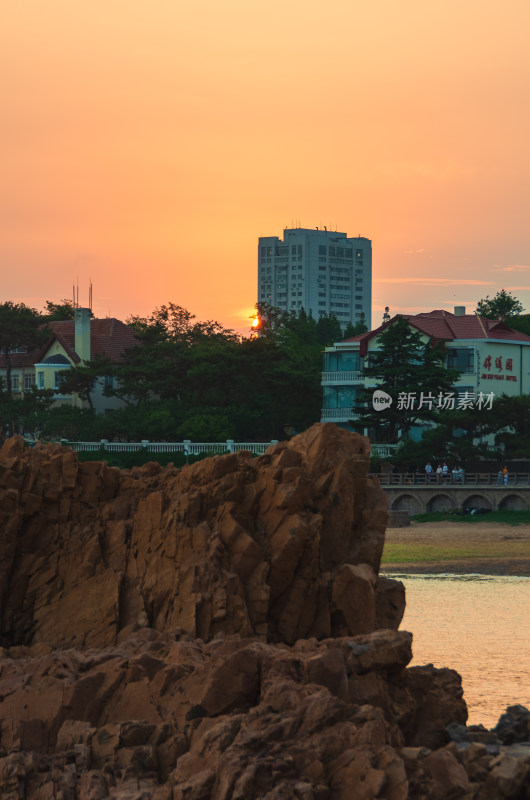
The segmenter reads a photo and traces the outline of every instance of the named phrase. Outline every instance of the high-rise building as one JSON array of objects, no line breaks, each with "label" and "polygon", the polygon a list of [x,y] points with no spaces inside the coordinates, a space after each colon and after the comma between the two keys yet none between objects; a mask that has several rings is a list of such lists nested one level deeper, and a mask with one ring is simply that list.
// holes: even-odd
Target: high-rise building
[{"label": "high-rise building", "polygon": [[335,315],[343,328],[351,321],[354,325],[361,320],[362,313],[369,331],[371,327],[372,241],[362,236],[350,238],[344,233],[318,229],[293,228],[283,230],[283,239],[276,237],[259,237],[258,256],[258,301],[268,303],[285,311],[297,312],[302,308],[316,319],[324,315]]}]

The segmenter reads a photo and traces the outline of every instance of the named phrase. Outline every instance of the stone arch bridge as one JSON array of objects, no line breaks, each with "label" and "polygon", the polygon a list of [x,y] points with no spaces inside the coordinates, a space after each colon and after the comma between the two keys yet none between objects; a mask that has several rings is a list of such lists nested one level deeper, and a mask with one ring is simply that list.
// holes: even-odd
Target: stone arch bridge
[{"label": "stone arch bridge", "polygon": [[[530,474],[520,473],[509,476],[508,483],[499,485],[497,475],[475,473],[467,475],[461,480],[455,481],[451,479],[428,482],[423,475],[414,475],[403,473],[378,476],[387,497],[389,510],[398,511],[406,511],[411,514],[440,512],[458,508],[497,510],[530,510]],[[422,482],[416,482],[419,477]]]}]

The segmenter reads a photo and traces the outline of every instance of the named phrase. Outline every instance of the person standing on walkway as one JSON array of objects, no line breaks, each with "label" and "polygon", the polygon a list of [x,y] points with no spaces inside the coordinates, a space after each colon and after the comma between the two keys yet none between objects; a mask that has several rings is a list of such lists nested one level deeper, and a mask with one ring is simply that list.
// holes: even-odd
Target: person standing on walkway
[{"label": "person standing on walkway", "polygon": [[503,478],[504,485],[507,485],[508,483],[509,472],[507,466],[505,465],[502,470]]}]

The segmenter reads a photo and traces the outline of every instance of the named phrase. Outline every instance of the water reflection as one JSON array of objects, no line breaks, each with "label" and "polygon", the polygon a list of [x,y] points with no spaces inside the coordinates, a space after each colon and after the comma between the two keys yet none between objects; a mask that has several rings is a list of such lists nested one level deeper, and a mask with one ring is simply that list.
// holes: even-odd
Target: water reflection
[{"label": "water reflection", "polygon": [[529,577],[443,574],[431,575],[393,574],[389,576],[403,581],[406,587],[407,605],[401,628],[413,632],[413,665],[431,663],[437,667],[452,667],[462,675],[465,698],[469,712],[468,725],[481,723],[488,727],[494,727],[507,705],[518,703],[530,707],[530,583]]}]

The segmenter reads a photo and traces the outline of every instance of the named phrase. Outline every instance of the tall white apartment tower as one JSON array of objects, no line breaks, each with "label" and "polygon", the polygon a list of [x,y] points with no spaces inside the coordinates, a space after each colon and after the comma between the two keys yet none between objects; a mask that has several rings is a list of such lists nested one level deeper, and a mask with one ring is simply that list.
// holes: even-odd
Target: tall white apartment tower
[{"label": "tall white apartment tower", "polygon": [[258,248],[258,302],[266,302],[285,311],[298,312],[302,307],[316,319],[324,315],[335,314],[343,329],[350,322],[357,324],[363,313],[368,330],[371,329],[372,255],[371,240],[361,236],[350,238],[344,233],[318,229],[293,228],[283,230],[283,239],[276,237],[260,237]]}]

